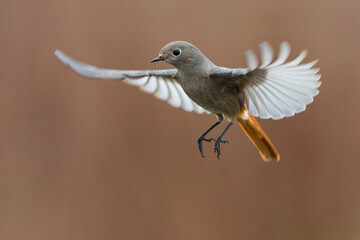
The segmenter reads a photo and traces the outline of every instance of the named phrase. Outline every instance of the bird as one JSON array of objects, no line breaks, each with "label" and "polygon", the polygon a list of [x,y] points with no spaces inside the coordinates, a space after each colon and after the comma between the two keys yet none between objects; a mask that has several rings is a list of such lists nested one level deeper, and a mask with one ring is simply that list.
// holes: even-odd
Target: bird
[{"label": "bird", "polygon": [[[121,80],[127,84],[139,86],[142,91],[152,94],[159,99],[166,101],[171,105],[189,112],[204,113],[215,115],[217,121],[197,139],[197,145],[202,157],[204,157],[203,142],[214,142],[214,152],[220,160],[221,144],[228,143],[223,137],[233,124],[238,122],[241,127],[258,150],[263,160],[267,162],[280,160],[280,155],[255,118],[270,119],[279,119],[292,116],[296,113],[303,112],[319,92],[318,88],[321,84],[319,69],[314,67],[318,60],[307,63],[302,63],[307,54],[307,50],[302,51],[298,56],[291,61],[287,61],[290,54],[290,45],[286,42],[281,42],[278,57],[273,61],[273,49],[267,41],[260,44],[260,62],[253,51],[249,50],[245,52],[247,68],[230,68],[218,66],[212,62],[194,45],[185,41],[175,41],[167,44],[161,49],[157,57],[149,61],[152,63],[162,61],[171,65],[176,68],[160,70],[121,70],[100,68],[80,62],[68,56],[60,50],[55,51],[56,57],[65,65],[69,67],[78,74],[86,78],[93,79]],[[225,119],[229,121],[225,129],[216,139],[206,136]]]}]

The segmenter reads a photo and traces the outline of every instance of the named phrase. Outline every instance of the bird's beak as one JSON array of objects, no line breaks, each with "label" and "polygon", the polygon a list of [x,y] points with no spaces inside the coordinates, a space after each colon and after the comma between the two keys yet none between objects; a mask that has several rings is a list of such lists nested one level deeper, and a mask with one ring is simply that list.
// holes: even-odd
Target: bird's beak
[{"label": "bird's beak", "polygon": [[150,61],[151,63],[159,61],[163,61],[165,59],[161,56],[159,56],[155,58]]}]

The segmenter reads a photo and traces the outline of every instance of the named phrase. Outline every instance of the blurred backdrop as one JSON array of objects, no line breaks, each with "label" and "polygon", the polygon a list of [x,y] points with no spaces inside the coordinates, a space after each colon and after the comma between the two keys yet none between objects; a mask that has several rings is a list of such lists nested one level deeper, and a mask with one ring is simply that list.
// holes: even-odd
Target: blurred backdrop
[{"label": "blurred backdrop", "polygon": [[[147,1],[137,1],[1,0],[0,7],[0,240],[115,239],[133,240],[150,239],[299,239],[354,240],[360,238],[360,166],[359,93],[360,33],[359,0],[344,1],[326,0],[302,1],[263,0],[247,1]],[[75,58],[94,65],[110,68],[135,69],[170,68],[166,63],[149,64],[167,42],[184,39],[196,45],[218,66],[245,67],[244,52],[249,49],[257,50],[262,41],[269,41],[277,51],[279,44],[286,39],[291,45],[293,58],[304,49],[309,49],[308,61],[318,58],[323,82],[319,94],[305,112],[283,120],[259,120],[281,154],[280,163],[265,163],[239,126],[234,126],[226,136],[231,144],[222,146],[222,159],[217,161],[212,144],[205,144],[206,159],[201,158],[195,141],[216,119],[212,116],[185,112],[140,91],[135,87],[118,82],[102,82],[83,79],[58,62],[53,53],[55,49],[61,49]],[[226,125],[222,124],[212,135],[217,135]]]}]

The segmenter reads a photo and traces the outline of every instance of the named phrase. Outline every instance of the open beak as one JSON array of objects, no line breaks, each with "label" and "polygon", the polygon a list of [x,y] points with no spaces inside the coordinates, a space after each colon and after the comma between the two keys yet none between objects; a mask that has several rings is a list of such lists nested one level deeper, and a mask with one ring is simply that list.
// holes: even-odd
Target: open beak
[{"label": "open beak", "polygon": [[163,61],[165,59],[161,56],[159,56],[155,58],[150,61],[151,63],[159,61]]}]

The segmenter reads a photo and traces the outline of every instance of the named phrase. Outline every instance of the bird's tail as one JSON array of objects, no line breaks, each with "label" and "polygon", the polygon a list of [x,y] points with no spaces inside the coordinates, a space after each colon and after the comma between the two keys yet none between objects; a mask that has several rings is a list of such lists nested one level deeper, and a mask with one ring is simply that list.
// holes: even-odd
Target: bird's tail
[{"label": "bird's tail", "polygon": [[260,154],[264,161],[270,161],[274,160],[279,161],[280,157],[279,153],[277,151],[274,146],[261,128],[260,126],[252,115],[244,107],[240,114],[239,114],[237,119],[240,125],[247,135],[257,148],[259,150]]}]

